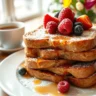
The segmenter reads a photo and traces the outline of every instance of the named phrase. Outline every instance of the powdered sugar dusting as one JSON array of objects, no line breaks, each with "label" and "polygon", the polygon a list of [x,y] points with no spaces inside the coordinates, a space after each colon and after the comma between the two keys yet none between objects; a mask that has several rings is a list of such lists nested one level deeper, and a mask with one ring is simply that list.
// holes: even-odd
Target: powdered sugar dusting
[{"label": "powdered sugar dusting", "polygon": [[58,34],[54,34],[54,35],[47,33],[45,29],[43,28],[38,29],[33,32],[30,32],[24,35],[24,39],[25,38],[29,40],[36,40],[45,39],[49,39],[51,41],[57,38],[61,39],[59,38],[63,39],[61,40],[68,38],[67,41],[72,41],[70,42],[75,41],[80,41],[81,39],[84,40],[91,39],[95,37],[96,37],[96,29],[94,26],[89,30],[84,31],[82,35],[80,36],[73,36],[75,35],[71,36],[66,36]]}]

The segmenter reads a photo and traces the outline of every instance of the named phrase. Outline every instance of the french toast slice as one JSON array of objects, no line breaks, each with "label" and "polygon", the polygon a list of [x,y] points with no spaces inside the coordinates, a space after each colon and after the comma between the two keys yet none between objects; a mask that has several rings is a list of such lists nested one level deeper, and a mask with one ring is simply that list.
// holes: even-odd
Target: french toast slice
[{"label": "french toast slice", "polygon": [[60,75],[70,75],[70,74],[75,77],[78,78],[86,78],[90,76],[91,75],[96,72],[96,65],[95,60],[94,62],[90,62],[86,63],[82,62],[84,63],[80,62],[82,63],[77,63],[74,65],[69,64],[68,66],[67,64],[65,65],[56,67],[48,68],[47,70],[57,74]]},{"label": "french toast slice", "polygon": [[23,35],[23,39],[25,44],[28,48],[57,48],[62,49],[68,51],[77,52],[86,51],[91,49],[96,46],[96,29],[94,25],[91,29],[84,31],[82,35],[80,36],[73,36],[75,35],[71,36],[66,36],[58,34],[56,34],[52,35],[45,32],[47,31],[43,28],[42,27],[37,29],[38,30],[36,30],[32,32],[27,33]]},{"label": "french toast slice", "polygon": [[47,60],[39,58],[34,58],[26,57],[25,60],[25,66],[28,66],[30,68],[37,69],[48,68],[56,66],[65,65],[63,64],[68,64],[72,63],[72,61],[66,60]]},{"label": "french toast slice", "polygon": [[69,81],[70,82],[74,85],[78,87],[80,87],[85,88],[90,87],[95,84],[96,84],[96,73],[95,73],[90,76],[86,78],[81,78],[83,79],[79,78],[76,78],[72,76],[63,76],[52,73],[47,71],[43,71],[30,68],[27,68],[28,73],[33,77],[35,77],[42,80],[46,80],[51,81],[57,83],[61,81],[66,79],[66,77]]},{"label": "french toast slice", "polygon": [[55,74],[51,72],[45,71],[44,70],[42,71],[30,68],[27,68],[27,71],[30,75],[39,79],[46,80],[58,83],[59,82],[63,80],[64,80],[64,76],[62,76]]},{"label": "french toast slice", "polygon": [[72,76],[69,76],[68,78],[69,82],[70,82],[74,85],[78,87],[85,88],[91,87],[92,86],[96,84],[96,73],[94,73],[94,74],[86,78],[81,78],[83,79],[76,78]]},{"label": "french toast slice", "polygon": [[80,52],[71,52],[58,49],[36,49],[25,47],[25,52],[26,56],[30,57],[35,58],[39,57],[45,59],[55,59],[53,58],[58,59],[65,59],[69,60],[82,61],[91,61],[96,60],[96,48],[92,49],[88,51]]},{"label": "french toast slice", "polygon": [[66,76],[66,75],[70,75],[70,74],[75,77],[78,78],[86,78],[90,76],[91,75],[96,72],[96,62],[94,61],[90,62],[85,62],[87,63],[83,62],[78,62],[75,64],[65,64],[57,67],[57,66],[52,67],[48,68],[41,68],[43,69],[37,68],[33,68],[30,66],[26,65],[27,68],[30,68],[40,70],[44,70],[49,71],[56,74]]}]

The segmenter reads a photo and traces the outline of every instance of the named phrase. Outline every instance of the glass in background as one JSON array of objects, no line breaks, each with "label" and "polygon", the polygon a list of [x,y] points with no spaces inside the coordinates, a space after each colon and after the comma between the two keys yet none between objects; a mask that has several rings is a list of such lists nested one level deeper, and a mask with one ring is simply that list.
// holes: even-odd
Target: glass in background
[{"label": "glass in background", "polygon": [[0,23],[4,22],[4,14],[3,9],[2,0],[0,0]]}]

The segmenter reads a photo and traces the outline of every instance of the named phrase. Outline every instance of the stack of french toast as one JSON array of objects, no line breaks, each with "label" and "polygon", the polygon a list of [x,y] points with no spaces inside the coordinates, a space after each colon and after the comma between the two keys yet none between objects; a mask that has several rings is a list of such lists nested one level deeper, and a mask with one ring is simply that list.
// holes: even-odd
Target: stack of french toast
[{"label": "stack of french toast", "polygon": [[43,28],[42,26],[35,30],[35,31],[24,34],[25,35],[23,37],[26,48],[25,46],[25,54],[26,56],[25,61],[25,65],[28,73],[32,76],[40,79],[47,80],[58,83],[59,82],[66,79],[71,83],[76,86],[86,88],[84,87],[89,87],[95,84],[96,84],[96,47],[95,49],[96,43],[96,26],[92,26],[90,29],[86,30],[85,29],[81,35],[81,36],[72,35],[68,36],[70,35],[54,34],[49,34],[44,27]]}]

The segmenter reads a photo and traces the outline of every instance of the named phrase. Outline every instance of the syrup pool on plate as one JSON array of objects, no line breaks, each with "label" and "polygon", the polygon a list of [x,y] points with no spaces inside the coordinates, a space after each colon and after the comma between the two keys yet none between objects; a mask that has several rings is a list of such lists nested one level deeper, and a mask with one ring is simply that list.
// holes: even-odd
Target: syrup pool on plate
[{"label": "syrup pool on plate", "polygon": [[49,84],[45,86],[37,86],[35,87],[35,91],[36,91],[41,94],[50,94],[52,96],[65,96],[65,95],[60,93],[57,89],[57,84],[53,83]]},{"label": "syrup pool on plate", "polygon": [[[57,84],[50,82],[48,85],[47,82],[47,81],[44,81],[33,77],[33,79],[27,72],[24,76],[20,76],[19,74],[20,78],[24,79],[22,80],[19,79],[19,81],[22,83],[27,81],[24,80],[28,80],[28,82],[29,83],[30,80],[31,82],[30,81],[31,84],[25,84],[26,87],[30,85],[33,86],[35,92],[39,93],[40,94],[44,95],[48,94],[48,96],[65,96],[65,95],[60,93],[57,88]],[[19,67],[25,67],[24,62],[22,62]],[[43,84],[43,87],[42,84],[43,83],[45,82],[46,84]],[[18,69],[19,69],[19,68],[18,67]],[[24,85],[24,84],[23,83],[23,85]]]},{"label": "syrup pool on plate", "polygon": [[17,77],[19,81],[22,85],[30,90],[31,90],[31,93],[32,91],[34,95],[35,93],[37,94],[33,96],[96,96],[96,84],[95,86],[91,88],[87,88],[83,89],[84,88],[79,88],[72,86],[71,86],[69,91],[67,92],[69,93],[63,94],[59,93],[57,89],[57,84],[47,81],[38,79],[34,77],[32,77],[28,74],[26,74],[23,76],[22,76],[18,73],[19,67],[24,67],[24,62],[20,64],[17,69]]}]

